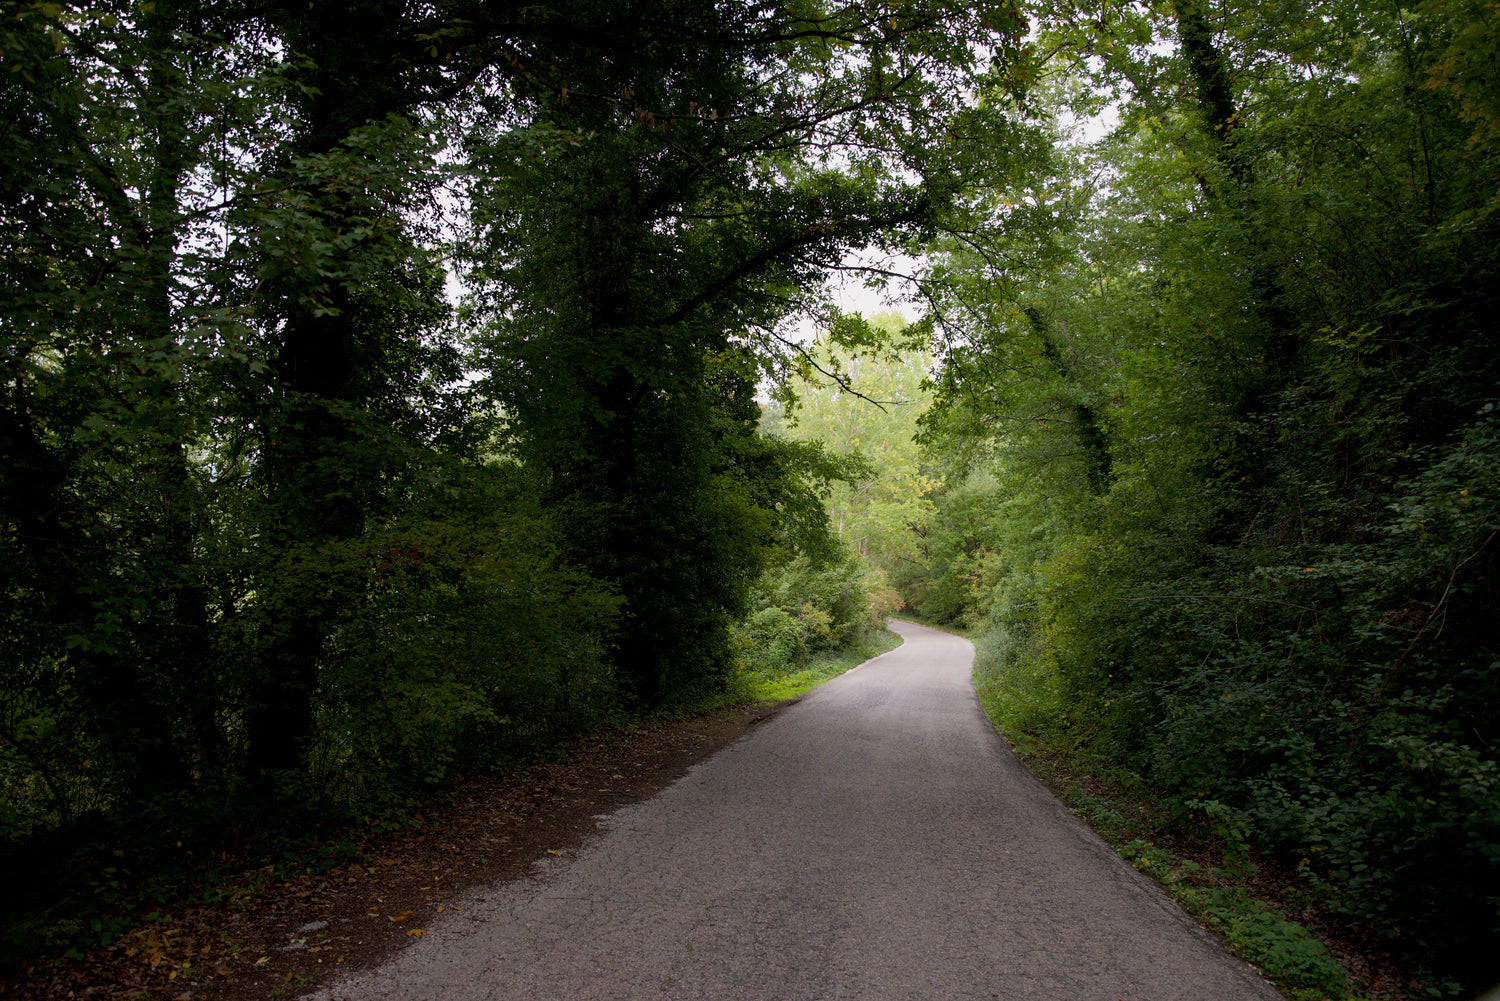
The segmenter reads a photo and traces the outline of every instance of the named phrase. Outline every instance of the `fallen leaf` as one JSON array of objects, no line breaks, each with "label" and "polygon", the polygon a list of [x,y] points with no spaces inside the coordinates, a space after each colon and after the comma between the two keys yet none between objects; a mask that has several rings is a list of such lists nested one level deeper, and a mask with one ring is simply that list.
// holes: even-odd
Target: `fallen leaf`
[{"label": "fallen leaf", "polygon": [[423,937],[426,933],[423,929],[417,928],[413,929],[409,929],[406,933],[408,937]]},{"label": "fallen leaf", "polygon": [[269,962],[269,957],[263,956],[256,960],[254,965],[262,965]]},{"label": "fallen leaf", "polygon": [[388,921],[395,923],[403,923],[408,921],[415,917],[415,913],[409,910],[403,910],[388,916]]}]

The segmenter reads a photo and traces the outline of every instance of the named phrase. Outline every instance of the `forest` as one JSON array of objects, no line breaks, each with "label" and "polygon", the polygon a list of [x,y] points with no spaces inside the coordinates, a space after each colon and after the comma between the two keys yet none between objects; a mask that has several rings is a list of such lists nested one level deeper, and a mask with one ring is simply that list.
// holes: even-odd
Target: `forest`
[{"label": "forest", "polygon": [[[20,883],[92,885],[128,855],[137,871],[273,830],[399,813],[435,792],[614,720],[732,699],[866,633],[897,608],[972,631],[976,685],[1006,737],[1088,749],[1159,791],[1183,826],[1204,825],[1294,869],[1303,891],[1421,969],[1433,997],[1488,987],[1500,938],[1500,604],[1495,576],[1500,517],[1500,10],[1472,0],[984,0],[666,0],[538,5],[470,0],[115,0],[0,3],[0,589],[0,866]],[[3,963],[24,961],[45,923],[23,909],[7,918]],[[887,291],[898,312],[844,312],[838,282]]]}]

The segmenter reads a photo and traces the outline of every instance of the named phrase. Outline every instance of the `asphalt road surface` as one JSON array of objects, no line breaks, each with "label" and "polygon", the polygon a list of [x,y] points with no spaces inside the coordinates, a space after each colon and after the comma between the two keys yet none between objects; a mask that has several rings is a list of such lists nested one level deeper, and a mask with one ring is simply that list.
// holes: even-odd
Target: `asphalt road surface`
[{"label": "asphalt road surface", "polygon": [[693,770],[654,799],[619,810],[604,822],[604,833],[573,857],[550,860],[529,879],[483,889],[428,926],[428,933],[385,966],[358,974],[313,996],[327,1001],[530,1001],[534,999],[713,999],[717,1001],[819,1001],[837,999],[1041,999],[1045,1001],[1248,1001],[1281,997],[1115,854],[1025,771],[983,718],[969,682],[971,645],[945,633],[897,621],[904,645],[827,684]]}]

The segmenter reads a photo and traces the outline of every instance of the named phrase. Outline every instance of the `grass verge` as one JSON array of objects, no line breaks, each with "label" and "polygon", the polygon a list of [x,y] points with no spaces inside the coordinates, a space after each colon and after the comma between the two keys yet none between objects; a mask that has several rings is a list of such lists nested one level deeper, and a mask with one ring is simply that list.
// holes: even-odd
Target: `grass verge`
[{"label": "grass verge", "polygon": [[745,676],[742,697],[757,701],[781,701],[804,693],[876,656],[900,645],[903,640],[889,629],[867,632],[852,645],[841,650],[821,654],[811,658],[806,665],[794,672],[773,677]]},{"label": "grass verge", "polygon": [[1257,897],[1249,886],[1258,871],[1242,833],[1209,817],[1200,831],[1188,831],[1167,823],[1164,806],[1142,780],[1093,745],[1088,722],[1074,718],[1044,660],[1033,651],[1006,650],[1006,636],[986,632],[975,637],[974,687],[986,715],[1028,768],[1136,869],[1151,876],[1204,927],[1214,932],[1230,952],[1246,961],[1293,1001],[1367,1001],[1351,987],[1349,974],[1315,935],[1287,916],[1277,904]]}]

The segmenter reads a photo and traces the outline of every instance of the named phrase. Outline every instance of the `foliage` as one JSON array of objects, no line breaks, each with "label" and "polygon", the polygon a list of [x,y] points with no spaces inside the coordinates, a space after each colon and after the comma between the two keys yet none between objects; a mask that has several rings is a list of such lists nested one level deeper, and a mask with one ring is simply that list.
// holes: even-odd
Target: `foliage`
[{"label": "foliage", "polygon": [[790,673],[774,675],[748,674],[741,679],[741,689],[746,697],[757,700],[777,701],[796,697],[853,668],[900,645],[900,636],[888,630],[865,632],[850,645],[842,649],[811,655],[802,667]]},{"label": "foliage", "polygon": [[[449,0],[374,12],[349,3],[253,6],[158,2],[0,4],[0,236],[9,280],[0,292],[0,845],[39,885],[109,843],[151,851],[291,814],[395,809],[445,781],[629,707],[665,706],[733,685],[738,663],[770,680],[858,636],[902,595],[926,617],[981,627],[982,685],[1015,728],[1087,715],[1085,739],[1303,869],[1308,893],[1404,943],[1444,973],[1480,982],[1500,924],[1500,811],[1496,764],[1497,306],[1494,11],[1456,0],[1401,6],[1159,3],[656,4],[509,9]],[[884,275],[919,250],[928,316],[913,325],[836,315],[821,286],[833,270]],[[1074,142],[1067,123],[1107,110],[1116,124],[1098,142]],[[793,441],[762,428],[762,392],[771,392]],[[811,348],[787,332],[799,318],[826,330]],[[850,538],[892,586],[841,550]]]},{"label": "foliage", "polygon": [[381,538],[360,540],[382,554],[374,567],[362,558],[369,588],[346,607],[333,631],[335,642],[326,662],[318,734],[309,781],[322,803],[367,811],[443,786],[453,770],[476,771],[503,763],[508,757],[595,723],[613,713],[617,694],[606,654],[618,619],[619,600],[581,573],[560,566],[544,541],[546,528],[532,520],[487,518],[475,526],[413,523]]},{"label": "foliage", "polygon": [[[962,152],[938,141],[976,70],[976,44],[1007,45],[1019,26],[1011,11],[919,4],[882,16],[858,6],[797,14],[784,31],[769,29],[755,8],[727,5],[683,34],[656,40],[651,60],[630,63],[628,80],[595,81],[585,69],[571,85],[537,69],[525,76],[524,128],[508,128],[517,108],[481,103],[469,141],[474,168],[465,180],[474,208],[465,253],[477,355],[488,373],[479,388],[510,420],[520,457],[535,473],[573,559],[616,586],[628,604],[616,665],[629,695],[647,706],[728,679],[730,622],[745,610],[750,587],[779,545],[775,522],[798,507],[774,482],[792,448],[758,440],[756,386],[763,377],[785,382],[813,358],[780,330],[783,320],[822,309],[821,278],[849,249],[874,242],[890,248],[930,232],[962,184]],[[847,320],[829,325],[840,347],[878,354],[890,336]],[[704,47],[703,31],[725,43]]]},{"label": "foliage", "polygon": [[821,564],[803,555],[765,573],[752,596],[752,609],[735,629],[735,644],[746,672],[753,680],[776,681],[805,667],[811,657],[864,644],[871,633],[883,631],[885,617],[901,607],[900,599],[886,583],[883,572],[871,568],[856,554],[846,553],[842,558]]},{"label": "foliage", "polygon": [[[759,434],[761,380],[788,380],[807,359],[785,326],[797,316],[827,315],[820,282],[849,249],[875,244],[891,252],[928,235],[968,182],[973,151],[941,141],[989,65],[1022,58],[1016,9],[940,2],[776,7],[734,2],[512,9],[445,0],[425,5],[214,5],[187,0],[105,3],[0,3],[0,239],[8,276],[0,307],[0,854],[17,874],[15,909],[118,849],[145,859],[266,825],[399,809],[461,771],[490,767],[621,710],[690,700],[733,679],[733,631],[763,573],[801,554],[825,567],[838,551],[821,500],[856,468],[816,445]],[[835,339],[870,355],[886,351],[891,335],[844,322]],[[812,645],[848,633],[833,604]]]},{"label": "foliage", "polygon": [[[833,484],[826,506],[831,526],[855,551],[889,573],[898,573],[902,563],[912,560],[914,546],[909,526],[924,519],[930,508],[928,496],[937,484],[923,467],[913,437],[920,416],[928,401],[927,383],[932,360],[925,350],[891,357],[857,355],[840,363],[831,331],[809,350],[809,359],[824,371],[840,371],[843,378],[804,380],[786,407],[768,416],[781,422],[780,432],[797,441],[819,441],[836,457],[867,460],[869,468],[846,484]],[[865,325],[900,339],[908,326],[896,313],[874,315]]]},{"label": "foliage", "polygon": [[1222,939],[1226,946],[1297,1001],[1351,998],[1347,974],[1319,939],[1287,917],[1282,908],[1253,897],[1243,882],[1256,868],[1249,858],[1248,826],[1234,811],[1218,803],[1200,803],[1187,840],[1202,852],[1206,839],[1221,856],[1216,865],[1205,865],[1180,856],[1157,843],[1164,833],[1180,844],[1182,828],[1167,825],[1171,818],[1139,776],[1122,767],[1090,736],[1095,732],[1093,714],[1073,712],[1054,675],[1049,675],[1035,656],[1015,658],[996,648],[996,630],[983,632],[976,643],[975,684],[982,708],[1030,767],[1137,870],[1159,881],[1170,896]]},{"label": "foliage", "polygon": [[[1494,572],[1496,327],[1492,152],[1482,139],[1487,76],[1454,74],[1488,43],[1487,21],[1447,6],[1418,21],[1356,5],[1324,5],[1303,21],[1234,4],[1140,6],[1117,12],[1105,39],[1063,11],[1037,7],[1039,37],[1053,46],[1051,99],[1060,112],[1091,114],[1090,86],[1117,94],[1118,127],[1090,146],[1069,146],[1060,123],[1050,190],[998,187],[979,203],[997,217],[987,234],[949,240],[929,275],[945,345],[937,401],[923,428],[930,462],[944,471],[920,569],[901,584],[924,614],[984,625],[975,680],[1010,733],[1064,731],[1165,788],[1185,820],[1204,805],[1303,874],[1307,897],[1385,934],[1433,979],[1488,987],[1500,924],[1493,724],[1498,695]],[[1053,205],[1052,253],[1017,267],[1015,205]]]}]

